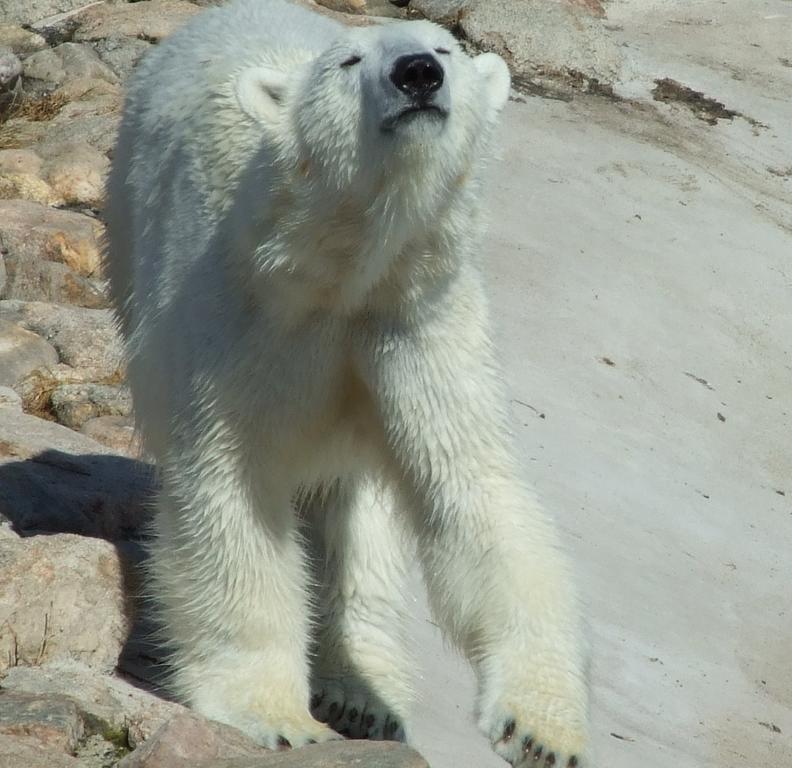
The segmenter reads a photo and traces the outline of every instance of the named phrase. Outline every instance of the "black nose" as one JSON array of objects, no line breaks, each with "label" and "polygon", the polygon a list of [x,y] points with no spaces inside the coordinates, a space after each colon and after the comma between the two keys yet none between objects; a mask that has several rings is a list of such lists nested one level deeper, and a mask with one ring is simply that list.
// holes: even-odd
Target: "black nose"
[{"label": "black nose", "polygon": [[399,57],[396,61],[390,75],[390,79],[398,89],[407,94],[416,97],[425,97],[441,87],[444,77],[443,69],[439,62],[430,54],[414,54]]}]

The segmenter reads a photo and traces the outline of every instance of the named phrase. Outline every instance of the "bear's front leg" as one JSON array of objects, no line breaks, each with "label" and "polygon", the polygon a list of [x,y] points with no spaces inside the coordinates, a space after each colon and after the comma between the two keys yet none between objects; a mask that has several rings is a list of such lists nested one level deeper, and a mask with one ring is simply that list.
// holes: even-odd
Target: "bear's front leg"
[{"label": "bear's front leg", "polygon": [[370,335],[361,364],[379,403],[390,445],[402,473],[402,487],[413,518],[431,604],[438,621],[474,665],[479,687],[477,706],[480,726],[490,739],[496,752],[513,765],[583,766],[587,747],[587,685],[585,677],[585,640],[570,571],[551,522],[519,479],[505,424],[500,381],[484,325],[485,310],[477,282],[458,282],[427,315],[401,325],[390,323],[386,334]]},{"label": "bear's front leg", "polygon": [[186,441],[176,457],[162,466],[163,486],[158,502],[150,575],[164,637],[171,651],[171,687],[178,698],[205,716],[236,727],[267,747],[294,746],[340,737],[310,715],[308,653],[309,621],[306,602],[306,573],[289,497],[281,488],[264,486],[254,475],[254,463],[214,430],[211,439]]},{"label": "bear's front leg", "polygon": [[362,474],[316,492],[302,508],[312,524],[306,527],[316,573],[317,645],[313,661],[314,715],[350,738],[406,741],[405,722],[413,699],[411,673],[414,666],[406,650],[406,580],[404,554],[404,526],[397,523],[390,492],[386,485]]}]

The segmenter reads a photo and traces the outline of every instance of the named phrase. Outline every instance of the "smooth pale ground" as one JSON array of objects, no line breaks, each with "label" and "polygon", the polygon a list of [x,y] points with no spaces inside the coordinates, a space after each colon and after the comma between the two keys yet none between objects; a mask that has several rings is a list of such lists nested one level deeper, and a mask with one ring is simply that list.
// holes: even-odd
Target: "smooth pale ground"
[{"label": "smooth pale ground", "polygon": [[[680,2],[613,1],[608,4],[611,32],[626,43],[627,71],[622,90],[639,104],[588,99],[567,103],[536,98],[508,105],[502,134],[503,158],[493,169],[489,253],[493,315],[509,382],[514,429],[526,474],[556,516],[577,568],[591,623],[594,755],[595,768],[748,768],[792,766],[792,67],[792,1]],[[414,641],[423,674],[412,739],[434,768],[494,768],[503,764],[473,730],[471,674],[442,643],[419,602]],[[741,117],[709,127],[684,108],[653,103],[647,92],[660,77],[673,77],[768,126],[758,128]]]}]

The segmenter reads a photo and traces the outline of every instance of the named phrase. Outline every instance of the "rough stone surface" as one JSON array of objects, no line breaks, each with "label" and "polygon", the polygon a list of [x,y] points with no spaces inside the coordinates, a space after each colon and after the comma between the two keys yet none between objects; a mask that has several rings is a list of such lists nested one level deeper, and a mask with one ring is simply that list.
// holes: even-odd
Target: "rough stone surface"
[{"label": "rough stone surface", "polygon": [[121,761],[118,768],[177,768],[204,764],[209,761],[221,758],[268,755],[269,751],[254,742],[235,728],[203,718],[191,712],[185,712],[175,716],[165,723],[141,746]]},{"label": "rough stone surface", "polygon": [[107,301],[95,284],[86,279],[98,273],[100,262],[98,241],[102,228],[98,221],[79,213],[55,210],[39,204],[20,200],[0,200],[0,247],[3,251],[7,277],[4,298],[71,302],[84,306],[103,306]]},{"label": "rough stone surface", "polygon": [[10,408],[17,411],[21,411],[22,407],[22,400],[19,394],[11,388],[6,386],[0,386],[0,408]]},{"label": "rough stone surface", "polygon": [[17,384],[32,372],[41,369],[45,370],[58,363],[58,354],[52,345],[38,335],[4,319],[0,315],[0,385],[12,387]]},{"label": "rough stone surface", "polygon": [[0,765],[4,768],[83,768],[76,758],[59,751],[47,748],[36,739],[28,736],[13,736],[0,734]]},{"label": "rough stone surface", "polygon": [[82,41],[92,41],[121,35],[155,42],[167,36],[201,10],[185,0],[144,0],[128,4],[104,4],[93,6],[79,16],[75,40]]},{"label": "rough stone surface", "polygon": [[11,521],[15,531],[25,534],[43,532],[65,532],[118,539],[136,532],[149,517],[153,478],[148,465],[112,453],[109,449],[86,436],[58,424],[23,413],[13,408],[0,409],[0,513]]},{"label": "rough stone surface", "polygon": [[0,690],[0,735],[27,736],[34,738],[47,748],[56,749],[66,752],[74,752],[84,733],[84,725],[79,709],[70,698],[60,695],[44,695]]},{"label": "rough stone surface", "polygon": [[[77,140],[57,144],[52,142],[42,145],[38,151],[44,160],[43,174],[46,181],[57,196],[67,204],[73,204],[89,206],[100,206],[103,200],[105,179],[109,170],[109,161],[105,155],[86,142]],[[98,264],[92,264],[92,273],[97,270]]]},{"label": "rough stone surface", "polygon": [[6,47],[17,54],[29,54],[47,47],[46,40],[40,35],[32,31],[25,29],[19,25],[2,22],[0,25],[0,47]]},{"label": "rough stone surface", "polygon": [[120,454],[133,458],[138,458],[143,454],[139,438],[136,432],[133,418],[126,416],[116,416],[108,415],[90,419],[83,424],[80,431],[84,434]]},{"label": "rough stone surface", "polygon": [[33,54],[25,59],[24,69],[25,77],[42,80],[60,85],[71,79],[86,78],[104,80],[110,83],[118,83],[118,78],[115,73],[100,57],[91,45],[68,42]]},{"label": "rough stone surface", "polygon": [[[199,768],[348,768],[353,765],[368,768],[429,768],[429,765],[418,752],[403,744],[387,742],[352,741],[350,740],[307,746],[298,750],[278,752],[262,758],[244,757],[201,762]],[[188,764],[182,762],[177,768],[188,768]]]},{"label": "rough stone surface", "polygon": [[0,0],[0,17],[4,22],[15,23],[33,23],[54,15],[70,11],[86,5],[91,0]]},{"label": "rough stone surface", "polygon": [[86,384],[65,384],[58,387],[52,394],[51,401],[53,411],[60,423],[73,429],[80,429],[87,420],[103,416],[129,416],[132,411],[132,402],[128,386],[88,383]]},{"label": "rough stone surface", "polygon": [[[61,205],[63,200],[42,177],[43,173],[43,165],[41,159],[35,152],[25,149],[0,150],[0,199],[21,199],[46,205]],[[2,287],[0,287],[0,295],[2,295]]]},{"label": "rough stone surface", "polygon": [[152,43],[139,38],[127,37],[114,35],[97,41],[93,43],[94,48],[99,56],[116,74],[119,78],[126,79],[132,71],[142,55],[152,47]]},{"label": "rough stone surface", "polygon": [[87,723],[93,729],[109,729],[119,732],[127,732],[128,743],[133,748],[139,746],[165,723],[176,715],[190,713],[183,705],[165,700],[139,688],[120,678],[108,676],[77,662],[57,662],[39,667],[16,667],[8,670],[1,684],[6,690],[41,695],[65,695],[74,700]]},{"label": "rough stone surface", "polygon": [[0,613],[4,618],[0,631],[0,671],[18,665],[33,665],[56,659],[75,659],[102,670],[110,671],[115,667],[127,633],[128,623],[123,570],[114,546],[102,540],[62,534],[21,538],[0,527]]},{"label": "rough stone surface", "polygon": [[42,336],[53,345],[58,352],[60,361],[85,373],[79,380],[119,380],[123,373],[123,351],[121,342],[110,310],[85,308],[42,302],[7,301],[0,301],[0,315]]}]

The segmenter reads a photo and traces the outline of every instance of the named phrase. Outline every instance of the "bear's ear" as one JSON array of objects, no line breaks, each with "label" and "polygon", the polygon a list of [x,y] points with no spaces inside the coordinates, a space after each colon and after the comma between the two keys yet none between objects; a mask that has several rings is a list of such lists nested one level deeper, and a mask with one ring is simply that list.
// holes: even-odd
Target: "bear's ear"
[{"label": "bear's ear", "polygon": [[493,53],[484,53],[474,58],[474,65],[482,78],[490,112],[493,117],[504,107],[508,99],[510,87],[510,76],[507,66],[501,57]]},{"label": "bear's ear", "polygon": [[270,124],[276,120],[282,108],[288,81],[286,73],[270,67],[262,66],[245,69],[239,74],[235,86],[235,90],[238,101],[242,109],[248,116],[261,123]]}]

